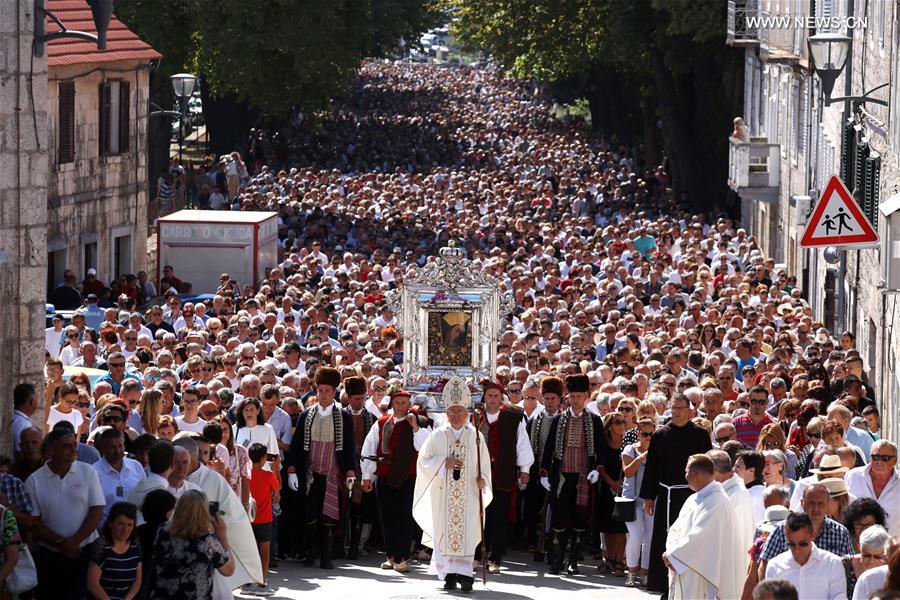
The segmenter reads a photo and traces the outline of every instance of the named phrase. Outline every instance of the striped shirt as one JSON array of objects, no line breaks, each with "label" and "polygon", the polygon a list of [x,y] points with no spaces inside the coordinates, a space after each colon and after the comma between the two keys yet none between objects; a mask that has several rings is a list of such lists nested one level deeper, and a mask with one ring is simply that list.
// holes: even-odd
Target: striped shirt
[{"label": "striped shirt", "polygon": [[749,413],[745,413],[733,419],[732,423],[735,427],[737,439],[751,448],[756,447],[761,430],[765,425],[776,422],[768,414],[764,414],[764,418],[758,423],[754,424],[749,417]]},{"label": "striped shirt", "polygon": [[100,585],[111,600],[119,600],[125,597],[136,579],[138,567],[141,563],[141,551],[137,541],[133,542],[123,554],[117,554],[102,536],[93,542],[91,561],[99,566],[101,572]]}]

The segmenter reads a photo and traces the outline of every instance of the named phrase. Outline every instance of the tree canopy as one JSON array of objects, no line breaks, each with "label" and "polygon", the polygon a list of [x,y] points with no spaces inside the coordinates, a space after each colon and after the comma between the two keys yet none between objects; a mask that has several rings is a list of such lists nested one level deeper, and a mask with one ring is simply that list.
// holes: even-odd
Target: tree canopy
[{"label": "tree canopy", "polygon": [[308,111],[326,107],[331,99],[342,90],[363,58],[385,56],[397,50],[401,40],[412,40],[441,20],[442,15],[422,0],[256,0],[127,0],[117,4],[116,15],[144,39],[165,55],[160,74],[165,76],[186,69],[202,74],[213,98],[230,95],[266,116],[281,116],[294,105]]},{"label": "tree canopy", "polygon": [[727,153],[725,147],[731,119],[742,103],[742,53],[725,45],[725,5],[721,0],[441,0],[441,6],[454,13],[453,31],[464,44],[487,51],[505,68],[518,77],[533,77],[589,98],[594,126],[607,135],[630,131],[624,121],[640,122],[638,139],[652,145],[658,121],[661,125],[662,143],[674,171],[676,191],[688,191],[700,205],[712,206],[724,193]]}]

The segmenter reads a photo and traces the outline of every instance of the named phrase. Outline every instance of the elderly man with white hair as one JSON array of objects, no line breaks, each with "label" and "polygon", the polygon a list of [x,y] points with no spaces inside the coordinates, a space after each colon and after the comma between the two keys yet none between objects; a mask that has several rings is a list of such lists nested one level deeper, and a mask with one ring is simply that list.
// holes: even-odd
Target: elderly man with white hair
[{"label": "elderly man with white hair", "polygon": [[900,537],[900,476],[897,469],[897,446],[890,441],[882,439],[873,443],[871,453],[871,461],[868,465],[851,469],[844,475],[844,480],[851,495],[857,498],[866,497],[876,500],[887,513],[887,521],[891,535]]}]

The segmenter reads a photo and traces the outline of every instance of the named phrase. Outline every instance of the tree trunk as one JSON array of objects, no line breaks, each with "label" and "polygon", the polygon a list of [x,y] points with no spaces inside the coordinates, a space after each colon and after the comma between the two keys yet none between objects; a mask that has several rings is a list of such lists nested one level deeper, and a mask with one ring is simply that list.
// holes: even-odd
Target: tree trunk
[{"label": "tree trunk", "polygon": [[659,145],[656,110],[656,99],[648,95],[641,99],[641,119],[646,161],[646,167],[651,170],[661,163],[662,158]]},{"label": "tree trunk", "polygon": [[[171,116],[163,115],[157,115],[149,119],[148,132],[148,174],[151,191],[151,197],[155,197],[155,189],[157,180],[162,173],[168,170],[169,164],[169,152],[171,136],[171,128],[174,120]],[[161,110],[173,110],[173,96],[168,77],[161,76],[157,73],[151,73],[149,94],[150,108],[151,113]]]},{"label": "tree trunk", "polygon": [[716,159],[697,145],[698,134],[706,127],[702,114],[695,119],[695,92],[693,74],[687,74],[676,80],[665,64],[661,51],[655,48],[650,51],[655,83],[660,102],[664,144],[673,176],[673,190],[679,203],[686,192],[691,205],[699,212],[707,210],[716,202],[715,189],[724,187],[724,180],[717,186],[710,169],[710,162]]},{"label": "tree trunk", "polygon": [[205,78],[201,77],[201,93],[210,151],[213,155],[218,156],[237,150],[241,151],[246,159],[245,137],[250,128],[257,126],[259,118],[257,111],[251,109],[246,101],[239,102],[232,93],[217,97],[211,96],[208,87],[205,82]]}]

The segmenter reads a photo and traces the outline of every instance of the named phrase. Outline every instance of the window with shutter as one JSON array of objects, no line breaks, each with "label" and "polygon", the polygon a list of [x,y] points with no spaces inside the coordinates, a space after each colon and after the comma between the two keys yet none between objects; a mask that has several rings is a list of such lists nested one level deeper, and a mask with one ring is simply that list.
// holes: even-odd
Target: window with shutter
[{"label": "window with shutter", "polygon": [[121,81],[119,91],[119,142],[118,147],[120,153],[126,153],[129,146],[130,124],[130,82],[126,81]]},{"label": "window with shutter", "polygon": [[842,130],[841,149],[840,176],[841,179],[847,187],[852,189],[855,183],[855,171],[854,167],[856,154],[856,128],[849,120],[844,126]]},{"label": "window with shutter", "polygon": [[812,121],[809,113],[810,85],[811,79],[802,79],[802,92],[800,96],[799,110],[800,116],[799,120],[800,134],[800,152],[803,157],[809,156],[809,143],[810,125]]},{"label": "window with shutter", "polygon": [[863,169],[860,169],[864,172],[862,190],[864,193],[865,214],[869,220],[876,232],[878,228],[878,201],[880,182],[881,157],[877,152],[871,151],[865,160]]},{"label": "window with shutter", "polygon": [[800,142],[801,116],[800,104],[801,96],[799,87],[800,83],[795,78],[791,83],[790,89],[791,93],[791,113],[790,117],[791,123],[791,157],[793,165],[797,164]]},{"label": "window with shutter", "polygon": [[99,147],[101,156],[121,154],[127,152],[130,133],[130,82],[111,78],[100,85]]},{"label": "window with shutter", "polygon": [[109,137],[112,107],[111,106],[111,88],[109,80],[100,84],[99,89],[99,152],[100,156],[104,156],[110,153]]},{"label": "window with shutter", "polygon": [[854,170],[853,185],[851,191],[852,193],[863,192],[865,184],[865,166],[864,161],[870,156],[870,148],[868,142],[861,141],[856,144],[856,149],[854,161]]},{"label": "window with shutter", "polygon": [[61,81],[58,86],[59,113],[58,118],[58,164],[62,164],[74,162],[75,152],[75,81]]}]

